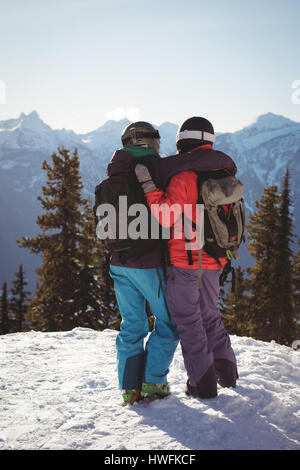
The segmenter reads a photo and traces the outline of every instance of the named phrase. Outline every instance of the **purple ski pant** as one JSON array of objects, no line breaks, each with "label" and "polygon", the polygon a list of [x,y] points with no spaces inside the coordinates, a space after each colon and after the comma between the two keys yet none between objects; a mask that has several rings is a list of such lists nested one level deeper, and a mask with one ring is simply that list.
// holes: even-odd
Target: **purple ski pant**
[{"label": "purple ski pant", "polygon": [[220,288],[219,283],[219,276],[223,270],[202,270],[202,288],[199,290],[198,270],[181,268],[172,265],[168,267],[167,284],[167,293],[170,313],[176,324],[179,335],[185,366],[190,384],[195,387],[212,364],[215,359],[226,359],[236,364],[236,360],[235,355],[232,349],[229,336],[223,325],[220,312],[217,306]]}]

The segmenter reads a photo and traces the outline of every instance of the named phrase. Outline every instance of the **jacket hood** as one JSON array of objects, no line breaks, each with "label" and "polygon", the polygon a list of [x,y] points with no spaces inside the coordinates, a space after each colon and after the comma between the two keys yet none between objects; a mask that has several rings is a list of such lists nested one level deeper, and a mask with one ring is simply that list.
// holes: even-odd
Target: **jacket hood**
[{"label": "jacket hood", "polygon": [[107,170],[107,176],[111,176],[115,174],[123,172],[130,171],[133,165],[133,161],[134,159],[133,155],[128,152],[123,150],[124,149],[120,149],[116,150],[111,159],[111,160],[108,165]]}]

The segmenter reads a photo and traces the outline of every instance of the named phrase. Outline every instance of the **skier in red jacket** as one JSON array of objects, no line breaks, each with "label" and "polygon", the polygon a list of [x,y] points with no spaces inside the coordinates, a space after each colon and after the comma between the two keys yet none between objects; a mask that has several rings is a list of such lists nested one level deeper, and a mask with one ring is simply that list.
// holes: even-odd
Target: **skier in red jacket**
[{"label": "skier in red jacket", "polygon": [[[216,258],[202,249],[200,262],[202,279],[202,286],[199,290],[198,274],[199,264],[199,248],[187,252],[183,224],[178,225],[178,221],[183,213],[185,204],[192,205],[192,220],[196,223],[196,216],[198,197],[197,173],[190,171],[184,171],[172,177],[165,191],[158,189],[153,181],[147,167],[138,164],[135,170],[137,177],[142,186],[149,206],[161,225],[171,227],[170,238],[168,245],[170,264],[167,268],[167,292],[170,311],[177,327],[188,377],[186,393],[195,397],[210,398],[217,396],[217,383],[225,387],[235,386],[238,378],[235,355],[232,349],[229,337],[223,325],[217,303],[220,289],[219,278],[224,267],[228,260],[223,256]],[[210,149],[214,152],[212,146],[215,139],[213,126],[208,120],[198,117],[194,117],[185,121],[180,128],[177,137],[177,146],[179,154],[185,155],[203,149]],[[170,218],[169,208],[177,204],[177,209]],[[178,237],[178,226],[181,231],[181,237]]]}]

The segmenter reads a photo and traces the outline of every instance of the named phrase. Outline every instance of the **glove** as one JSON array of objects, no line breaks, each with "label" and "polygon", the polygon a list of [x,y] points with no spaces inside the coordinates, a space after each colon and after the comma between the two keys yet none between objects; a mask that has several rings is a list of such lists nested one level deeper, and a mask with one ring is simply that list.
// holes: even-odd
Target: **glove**
[{"label": "glove", "polygon": [[141,164],[137,164],[135,168],[135,172],[137,179],[141,185],[142,188],[145,194],[156,189],[158,189],[153,181],[149,171],[147,167]]}]

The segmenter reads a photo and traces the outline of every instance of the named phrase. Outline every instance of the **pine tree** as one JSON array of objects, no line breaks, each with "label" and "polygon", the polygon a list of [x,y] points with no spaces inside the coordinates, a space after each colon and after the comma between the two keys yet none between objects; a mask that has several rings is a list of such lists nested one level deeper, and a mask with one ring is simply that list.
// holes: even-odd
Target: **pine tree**
[{"label": "pine tree", "polygon": [[37,224],[43,233],[31,238],[23,237],[20,242],[21,246],[29,248],[32,253],[43,255],[42,266],[36,270],[39,277],[37,290],[31,304],[32,314],[35,319],[37,328],[45,331],[68,330],[74,327],[77,312],[73,294],[80,290],[79,261],[78,245],[80,241],[80,233],[84,218],[84,213],[81,209],[86,204],[81,195],[83,185],[79,173],[79,161],[76,149],[71,157],[68,149],[58,148],[58,153],[52,154],[52,166],[45,161],[42,168],[47,172],[47,184],[42,187],[43,197],[38,197],[45,212],[37,217]]},{"label": "pine tree", "polygon": [[45,212],[37,218],[37,224],[43,232],[36,237],[30,238],[24,237],[19,243],[24,247],[28,248],[34,253],[43,255],[42,266],[36,270],[39,277],[34,297],[30,304],[31,320],[35,328],[45,331],[68,330],[78,326],[100,329],[111,327],[119,317],[109,272],[109,264],[108,259],[105,255],[100,241],[96,238],[95,229],[95,220],[90,200],[83,198],[81,194],[83,185],[79,173],[79,161],[76,149],[71,157],[68,150],[59,148],[57,153],[52,154],[52,166],[45,161],[42,168],[47,171],[48,182],[42,187],[43,197],[38,197]]},{"label": "pine tree", "polygon": [[288,169],[284,179],[282,191],[279,195],[277,185],[266,188],[260,202],[256,202],[257,212],[249,216],[249,222],[247,227],[249,243],[248,249],[257,261],[252,269],[250,304],[250,312],[252,326],[251,335],[258,339],[269,341],[273,339],[278,343],[290,345],[294,335],[295,323],[295,312],[293,295],[292,252],[290,246],[293,237],[290,210],[291,202],[289,184],[289,174]]},{"label": "pine tree", "polygon": [[75,295],[75,303],[78,307],[79,314],[76,319],[76,325],[90,327],[101,330],[110,327],[112,323],[118,319],[118,311],[116,308],[116,301],[109,272],[109,257],[105,253],[101,242],[96,238],[94,213],[92,208],[91,201],[87,200],[85,210],[86,218],[83,223],[79,248],[79,263],[81,267],[79,276],[80,286],[79,290]]},{"label": "pine tree", "polygon": [[251,271],[252,275],[251,284],[251,293],[249,297],[250,304],[251,328],[251,334],[254,338],[268,341],[275,338],[274,318],[273,314],[275,306],[274,302],[276,286],[276,281],[274,269],[274,260],[277,254],[276,245],[276,235],[278,227],[278,210],[279,198],[277,186],[272,186],[264,189],[264,193],[260,201],[256,201],[256,206],[257,210],[254,214],[250,214],[247,229],[247,237],[250,241],[248,247],[250,253],[256,260],[255,264]]},{"label": "pine tree", "polygon": [[298,240],[298,251],[296,255],[293,260],[293,280],[294,294],[295,314],[297,325],[298,334],[297,338],[299,337],[300,333],[300,279],[300,237]]},{"label": "pine tree", "polygon": [[112,329],[120,330],[121,318],[116,299],[114,288],[114,284],[112,279],[109,274],[110,262],[110,253],[105,250],[101,245],[100,251],[101,255],[99,258],[100,262],[100,271],[98,279],[101,291],[101,295],[100,296],[103,315],[106,320],[106,326]]},{"label": "pine tree", "polygon": [[[250,280],[245,277],[245,272],[239,265],[235,270],[235,287],[234,291],[223,292],[221,299],[221,311],[225,328],[231,334],[242,336],[250,336],[252,328],[249,300],[249,293],[247,293],[250,289]],[[249,270],[247,272],[249,275]]]},{"label": "pine tree", "polygon": [[0,334],[2,335],[6,334],[10,332],[9,309],[8,303],[7,284],[5,281],[2,286],[1,304],[1,308],[0,313],[1,311],[0,324]]},{"label": "pine tree", "polygon": [[276,341],[282,344],[290,345],[295,338],[295,310],[294,297],[293,274],[293,253],[291,246],[294,237],[293,230],[293,224],[291,215],[290,178],[288,167],[283,182],[283,186],[280,197],[278,212],[278,227],[276,235],[276,248],[277,254],[274,259],[274,269],[277,288],[274,293],[274,308],[273,312],[274,318],[274,324],[276,332]]},{"label": "pine tree", "polygon": [[19,270],[16,274],[15,272],[16,279],[13,283],[13,287],[11,291],[12,296],[10,300],[10,309],[14,316],[15,322],[16,331],[20,332],[23,331],[23,323],[25,319],[25,315],[27,311],[27,306],[28,306],[26,301],[30,294],[30,292],[25,290],[25,289],[28,284],[25,278],[25,275],[23,269],[23,265],[20,263]]}]

